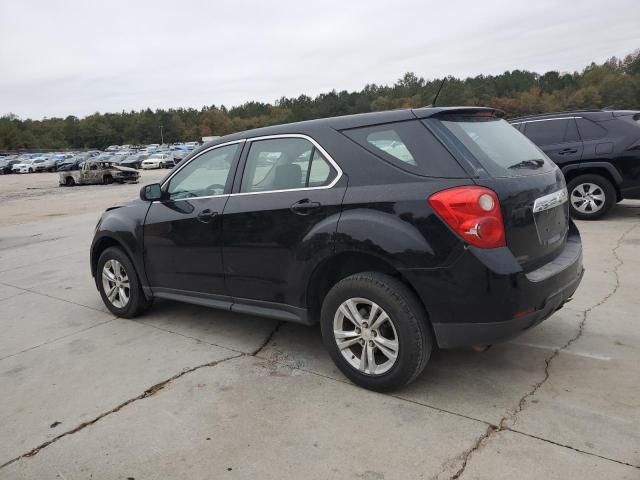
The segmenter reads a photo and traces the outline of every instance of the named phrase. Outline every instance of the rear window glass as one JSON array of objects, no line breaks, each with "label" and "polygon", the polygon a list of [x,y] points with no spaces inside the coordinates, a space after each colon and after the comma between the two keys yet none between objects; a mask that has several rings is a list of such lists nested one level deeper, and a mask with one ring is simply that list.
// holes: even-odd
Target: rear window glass
[{"label": "rear window glass", "polygon": [[440,123],[445,126],[447,131],[455,138],[456,147],[465,155],[471,155],[490,174],[495,177],[518,176],[536,174],[553,169],[553,165],[541,150],[504,120],[495,118],[471,117],[456,117],[456,120],[444,120]]},{"label": "rear window glass", "polygon": [[342,133],[377,157],[402,169],[423,176],[450,178],[462,178],[468,176],[456,160],[421,122],[417,120],[411,120],[345,130]]}]

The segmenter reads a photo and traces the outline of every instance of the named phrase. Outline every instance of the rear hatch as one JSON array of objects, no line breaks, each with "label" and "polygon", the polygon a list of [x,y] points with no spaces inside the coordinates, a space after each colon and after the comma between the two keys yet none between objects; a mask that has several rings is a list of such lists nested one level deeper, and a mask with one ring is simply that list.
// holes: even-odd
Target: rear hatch
[{"label": "rear hatch", "polygon": [[499,198],[504,222],[507,245],[525,271],[530,271],[550,261],[561,252],[564,247],[569,227],[569,218],[566,185],[561,171],[546,156],[543,152],[522,134],[490,110],[461,112],[447,111],[424,120],[425,124],[448,146],[471,175],[476,184],[492,189]]}]

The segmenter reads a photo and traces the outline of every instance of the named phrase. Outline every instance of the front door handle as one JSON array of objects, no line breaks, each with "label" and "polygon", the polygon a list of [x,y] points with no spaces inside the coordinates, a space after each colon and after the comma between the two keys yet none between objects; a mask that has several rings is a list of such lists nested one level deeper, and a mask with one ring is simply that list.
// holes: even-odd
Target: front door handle
[{"label": "front door handle", "polygon": [[200,222],[204,223],[208,223],[219,213],[209,210],[211,209],[205,209],[200,212],[197,216],[197,218]]},{"label": "front door handle", "polygon": [[310,212],[310,210],[320,207],[322,205],[318,202],[312,202],[308,199],[303,199],[293,204],[290,208],[292,212],[301,215],[308,215]]},{"label": "front door handle", "polygon": [[561,155],[563,155],[577,153],[578,150],[575,148],[565,148],[567,149],[560,150],[558,153]]}]

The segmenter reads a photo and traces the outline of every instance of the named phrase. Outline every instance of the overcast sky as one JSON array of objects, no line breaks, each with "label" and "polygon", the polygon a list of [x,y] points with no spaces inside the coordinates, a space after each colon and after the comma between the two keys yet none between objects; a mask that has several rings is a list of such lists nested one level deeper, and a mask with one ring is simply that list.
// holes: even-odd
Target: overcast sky
[{"label": "overcast sky", "polygon": [[499,73],[513,69],[574,71],[614,55],[622,56],[640,47],[640,10],[637,0],[528,1],[458,0],[436,1],[373,0],[365,1],[255,1],[129,0],[83,1],[61,0],[0,0],[0,115],[11,112],[23,117],[37,118],[166,107],[198,107],[215,104],[235,105],[252,100],[272,102],[282,96],[314,95],[334,89],[356,90],[368,83],[391,84],[409,70],[425,78]]}]

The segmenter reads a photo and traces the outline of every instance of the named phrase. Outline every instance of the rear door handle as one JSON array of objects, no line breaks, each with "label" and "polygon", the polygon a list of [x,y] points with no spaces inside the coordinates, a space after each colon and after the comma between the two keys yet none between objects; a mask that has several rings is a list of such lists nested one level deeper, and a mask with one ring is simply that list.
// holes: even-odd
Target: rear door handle
[{"label": "rear door handle", "polygon": [[320,207],[322,205],[318,202],[312,202],[308,199],[303,199],[293,204],[290,208],[293,212],[299,215],[308,215],[310,212],[310,210]]},{"label": "rear door handle", "polygon": [[567,149],[560,150],[558,153],[561,155],[563,155],[577,153],[578,150],[574,148],[565,148]]},{"label": "rear door handle", "polygon": [[200,222],[204,223],[208,223],[219,213],[215,212],[214,212],[209,209],[205,209],[200,212],[197,216],[197,218]]}]

